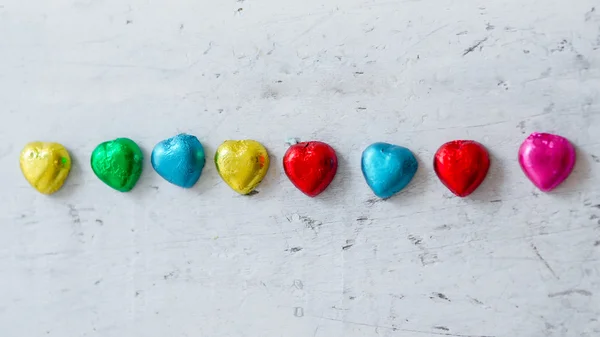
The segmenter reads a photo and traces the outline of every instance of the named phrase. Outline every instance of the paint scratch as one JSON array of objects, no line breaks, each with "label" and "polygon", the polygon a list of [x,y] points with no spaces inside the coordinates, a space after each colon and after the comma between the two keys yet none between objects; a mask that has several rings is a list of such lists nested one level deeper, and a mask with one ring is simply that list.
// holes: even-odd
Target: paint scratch
[{"label": "paint scratch", "polygon": [[573,294],[578,294],[584,296],[588,296],[586,297],[592,296],[592,292],[582,289],[571,289],[565,291],[553,293],[548,294],[548,297],[553,298],[551,297],[565,296]]},{"label": "paint scratch", "polygon": [[539,252],[536,246],[532,243],[531,246],[534,252],[539,259],[539,260],[543,262],[543,263],[546,267],[552,274],[555,278],[559,279],[559,278],[555,272],[551,267],[549,264],[542,256]]},{"label": "paint scratch", "polygon": [[332,321],[339,322],[343,324],[347,324],[352,325],[370,327],[376,329],[385,329],[393,331],[407,332],[410,333],[415,334],[443,336],[464,337],[497,337],[492,335],[477,335],[457,334],[446,332],[428,331],[424,330],[408,329],[401,328],[394,326],[387,326],[357,322],[354,322],[343,319],[332,318],[328,317],[320,316],[310,316],[310,317]]},{"label": "paint scratch", "polygon": [[462,56],[466,56],[468,54],[472,52],[477,48],[481,46],[486,40],[487,42],[488,37],[478,41],[474,44],[468,48],[464,50]]}]

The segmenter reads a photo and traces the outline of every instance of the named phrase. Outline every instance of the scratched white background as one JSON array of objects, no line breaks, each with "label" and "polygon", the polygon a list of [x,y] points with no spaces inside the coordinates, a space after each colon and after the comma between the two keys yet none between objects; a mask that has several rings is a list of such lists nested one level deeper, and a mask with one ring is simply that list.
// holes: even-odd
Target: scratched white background
[{"label": "scratched white background", "polygon": [[[372,336],[600,336],[600,6],[596,0],[414,1],[323,0],[172,0],[168,1],[126,0],[6,0],[0,2],[0,108],[2,119],[0,138],[0,325],[2,337],[75,336],[353,337]],[[198,184],[191,190],[178,189],[155,174],[146,159],[145,173],[132,193],[120,194],[101,183],[89,168],[89,154],[99,142],[126,135],[138,142],[148,155],[155,143],[179,132],[195,133],[206,146],[209,159],[222,140],[252,138],[263,142],[273,156],[271,170],[254,197],[239,197],[219,178],[210,159]],[[520,142],[533,131],[556,132],[569,138],[578,148],[578,162],[572,176],[552,194],[539,193],[521,172],[515,157]],[[430,163],[437,147],[450,139],[476,139],[490,148],[493,162],[488,178],[470,198],[453,197],[435,177]],[[339,152],[340,170],[330,189],[314,200],[295,190],[282,172],[281,161],[289,137],[327,141]],[[387,141],[412,148],[422,165],[409,188],[385,203],[375,200],[360,174],[360,153],[374,141]],[[24,144],[32,140],[57,141],[67,146],[76,162],[64,189],[50,198],[36,193],[21,176],[17,158]]]}]

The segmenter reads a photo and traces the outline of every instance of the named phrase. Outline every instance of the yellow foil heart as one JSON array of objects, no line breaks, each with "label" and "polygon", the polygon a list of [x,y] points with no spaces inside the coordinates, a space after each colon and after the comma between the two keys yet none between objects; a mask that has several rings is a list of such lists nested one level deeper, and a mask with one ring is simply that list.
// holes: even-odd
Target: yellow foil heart
[{"label": "yellow foil heart", "polygon": [[26,179],[35,189],[44,194],[48,195],[57,191],[61,188],[69,173],[71,168],[71,159],[68,152],[64,146],[58,143],[40,142],[33,142],[26,145],[22,151],[20,157],[20,167]]},{"label": "yellow foil heart", "polygon": [[269,167],[269,157],[266,148],[258,142],[253,140],[228,140],[221,144],[217,150],[214,158],[217,170],[221,177],[232,189],[241,194],[246,195],[252,192],[265,176]]}]

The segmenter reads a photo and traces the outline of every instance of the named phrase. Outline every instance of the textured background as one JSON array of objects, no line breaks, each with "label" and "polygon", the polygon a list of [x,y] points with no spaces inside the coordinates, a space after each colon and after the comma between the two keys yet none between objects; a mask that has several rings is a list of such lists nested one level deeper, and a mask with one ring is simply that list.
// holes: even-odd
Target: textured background
[{"label": "textured background", "polygon": [[[323,0],[172,0],[168,1],[130,0],[7,0],[0,2],[0,108],[2,119],[0,138],[0,326],[4,337],[71,336],[357,337],[362,336],[600,336],[600,6],[596,0],[412,1]],[[155,143],[178,132],[195,133],[206,146],[209,158],[224,139],[256,138],[269,149],[274,163],[255,197],[239,197],[220,180],[211,161],[196,187],[187,191],[168,184],[152,171],[149,162],[135,190],[125,195],[112,190],[96,179],[88,164],[91,151],[100,142],[120,136],[132,137],[148,155]],[[539,193],[521,172],[515,157],[520,142],[532,131],[558,132],[578,146],[578,163],[571,177],[552,194]],[[431,165],[433,153],[444,141],[475,138],[490,148],[493,164],[487,179],[469,199],[454,198],[435,177]],[[340,170],[330,189],[312,201],[293,188],[281,170],[281,160],[289,137],[327,141],[339,152]],[[387,202],[375,200],[360,174],[360,153],[374,141],[387,141],[412,148],[422,166],[408,189]],[[18,153],[31,140],[59,141],[67,146],[76,161],[65,188],[50,198],[31,190],[19,171]]]}]

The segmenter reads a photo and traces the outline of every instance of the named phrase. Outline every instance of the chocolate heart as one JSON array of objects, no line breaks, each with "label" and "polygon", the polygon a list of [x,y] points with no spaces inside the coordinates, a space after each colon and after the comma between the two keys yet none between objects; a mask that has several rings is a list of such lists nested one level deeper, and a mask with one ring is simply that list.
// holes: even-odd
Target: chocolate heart
[{"label": "chocolate heart", "polygon": [[518,159],[521,167],[525,174],[533,183],[537,187],[541,190],[547,192],[552,190],[560,184],[569,176],[573,169],[576,161],[576,151],[572,144],[565,138],[560,136],[547,133],[532,133],[522,144],[519,149]]},{"label": "chocolate heart", "polygon": [[26,145],[22,151],[20,157],[20,167],[25,178],[32,186],[41,193],[49,195],[59,190],[68,176],[71,168],[71,160],[68,152],[64,146],[58,143],[38,142],[33,142]]},{"label": "chocolate heart", "polygon": [[490,160],[487,150],[480,144],[471,140],[455,140],[444,144],[437,151],[434,158],[434,170],[441,181],[451,192],[460,197],[465,197],[472,193],[484,180],[490,165]]},{"label": "chocolate heart", "polygon": [[418,168],[418,163],[412,152],[408,148],[385,143],[374,143],[365,149],[362,155],[361,166],[364,178],[371,189],[378,197],[385,199],[392,196],[405,188],[414,176]]},{"label": "chocolate heart", "polygon": [[203,147],[199,140],[194,136],[186,134],[181,134],[174,137],[159,142],[154,148],[151,155],[151,162],[152,166],[157,173],[166,180],[175,185],[186,188],[190,188],[197,182],[201,175],[205,162],[205,155]]},{"label": "chocolate heart", "polygon": [[117,139],[99,144],[92,153],[91,158],[91,167],[98,178],[109,186],[121,192],[128,192],[135,186],[142,172],[143,160],[143,153],[137,144],[129,138],[118,138]]},{"label": "chocolate heart", "polygon": [[338,164],[336,153],[332,147],[325,143],[317,141],[310,141],[296,144],[289,147],[284,156],[283,163],[284,171],[294,186],[308,196],[312,197],[316,196],[326,189],[333,179],[336,173]]},{"label": "chocolate heart", "polygon": [[269,167],[269,156],[265,147],[257,141],[251,140],[228,140],[221,144],[217,150],[214,159],[218,173],[225,182],[235,191],[243,195],[247,195],[251,193],[262,180],[265,176]]}]

